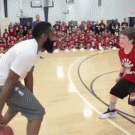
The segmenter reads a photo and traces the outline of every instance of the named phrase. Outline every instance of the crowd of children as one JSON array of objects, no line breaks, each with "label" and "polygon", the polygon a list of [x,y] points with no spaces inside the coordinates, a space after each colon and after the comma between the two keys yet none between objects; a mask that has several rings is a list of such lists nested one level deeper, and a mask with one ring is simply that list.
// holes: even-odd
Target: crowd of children
[{"label": "crowd of children", "polygon": [[3,52],[7,51],[9,49],[17,43],[18,43],[25,40],[30,39],[32,39],[32,28],[30,24],[28,22],[28,24],[23,26],[23,25],[15,23],[17,24],[14,25],[10,24],[8,28],[8,31],[6,28],[3,34],[2,35],[1,37],[0,35],[0,51]]},{"label": "crowd of children", "polygon": [[94,49],[103,50],[110,49],[115,47],[116,48],[120,48],[119,43],[119,38],[113,34],[109,33],[111,32],[103,32],[99,34],[95,34],[92,30],[88,29],[84,31],[81,31],[80,28],[77,28],[75,32],[71,33],[68,32],[68,33],[60,31],[55,31],[55,35],[56,41],[55,39],[54,46],[55,48],[60,50],[64,50],[69,49],[67,50],[78,49]]},{"label": "crowd of children", "polygon": [[[72,27],[68,28],[65,24],[63,24],[59,27],[57,27],[57,25],[54,26],[55,30],[54,32],[55,36],[54,48],[57,49],[62,50],[66,50],[66,49],[70,50],[75,49],[96,49],[100,50],[110,49],[114,47],[117,48],[119,48],[119,41],[118,37],[110,32],[106,32],[104,31],[101,33],[94,34],[96,33],[92,31],[90,26],[88,25],[86,26],[88,26],[85,30],[81,30],[81,28],[79,27]],[[7,31],[7,28],[0,38],[0,51],[6,51],[16,44],[17,43],[18,43],[25,40],[32,39],[32,28],[30,24],[28,22],[28,24],[23,26],[23,25],[17,23],[14,25],[10,24]]]}]

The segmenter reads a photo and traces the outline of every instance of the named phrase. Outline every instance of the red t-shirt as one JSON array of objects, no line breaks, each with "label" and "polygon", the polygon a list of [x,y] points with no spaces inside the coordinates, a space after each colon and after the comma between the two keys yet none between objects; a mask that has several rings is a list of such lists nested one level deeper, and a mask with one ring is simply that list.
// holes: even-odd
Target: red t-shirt
[{"label": "red t-shirt", "polygon": [[91,40],[86,40],[85,42],[85,46],[90,46],[91,44]]},{"label": "red t-shirt", "polygon": [[23,33],[23,26],[21,25],[19,25],[19,29],[20,33]]},{"label": "red t-shirt", "polygon": [[90,31],[91,27],[91,23],[87,23],[87,29],[89,29]]},{"label": "red t-shirt", "polygon": [[120,45],[118,40],[115,44],[116,47],[119,48],[120,48]]},{"label": "red t-shirt", "polygon": [[7,42],[6,38],[3,38],[3,43],[6,43]]},{"label": "red t-shirt", "polygon": [[3,35],[3,37],[7,39],[9,34],[7,33],[9,32],[4,32]]},{"label": "red t-shirt", "polygon": [[71,46],[70,40],[69,42],[66,42],[66,46],[69,47]]},{"label": "red t-shirt", "polygon": [[3,43],[0,43],[0,50],[6,50],[7,48],[5,43],[1,44]]},{"label": "red t-shirt", "polygon": [[14,28],[13,26],[9,28],[9,35],[14,37],[16,35],[15,30],[15,26]]},{"label": "red t-shirt", "polygon": [[56,41],[57,48],[58,47],[62,46],[61,45],[61,41]]},{"label": "red t-shirt", "polygon": [[29,30],[28,33],[28,35],[32,35],[32,31]]},{"label": "red t-shirt", "polygon": [[62,25],[60,26],[62,31],[65,31],[66,29],[66,25]]},{"label": "red t-shirt", "polygon": [[72,47],[75,43],[74,40],[71,40],[70,43]]},{"label": "red t-shirt", "polygon": [[0,37],[0,43],[3,43],[3,39],[4,38]]},{"label": "red t-shirt", "polygon": [[105,47],[109,47],[109,42],[104,42],[103,45]]},{"label": "red t-shirt", "polygon": [[132,50],[129,54],[126,54],[125,55],[124,50],[122,47],[119,51],[119,55],[122,67],[123,66],[125,70],[125,72],[126,73],[123,78],[124,79],[125,79],[135,83],[135,45]]}]

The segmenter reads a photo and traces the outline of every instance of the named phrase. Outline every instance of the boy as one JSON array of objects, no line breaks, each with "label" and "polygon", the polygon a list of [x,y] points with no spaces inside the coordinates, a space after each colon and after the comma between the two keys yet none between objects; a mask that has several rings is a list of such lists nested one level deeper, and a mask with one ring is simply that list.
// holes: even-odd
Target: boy
[{"label": "boy", "polygon": [[121,48],[119,51],[119,55],[121,63],[121,69],[119,74],[119,78],[115,80],[117,81],[116,85],[111,89],[110,94],[111,94],[110,103],[108,110],[102,114],[99,115],[99,118],[104,119],[115,117],[117,116],[116,107],[117,99],[120,98],[122,99],[129,95],[128,102],[128,104],[132,106],[134,113],[135,111],[135,58],[134,60],[135,54],[135,29],[133,28],[126,28],[120,32],[120,44]]}]

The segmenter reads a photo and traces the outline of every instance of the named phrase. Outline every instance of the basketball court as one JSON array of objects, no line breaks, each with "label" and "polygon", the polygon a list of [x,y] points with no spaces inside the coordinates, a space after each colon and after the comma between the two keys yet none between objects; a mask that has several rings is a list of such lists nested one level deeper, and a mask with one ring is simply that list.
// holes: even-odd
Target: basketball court
[{"label": "basketball court", "polygon": [[[106,111],[107,107],[109,103],[109,92],[111,88],[115,83],[115,79],[118,75],[118,72],[120,64],[118,54],[118,50],[104,51],[96,51],[96,50],[92,52],[88,50],[82,51],[78,50],[75,52],[70,51],[68,52],[63,51],[52,54],[49,54],[45,52],[40,54],[45,59],[40,59],[36,66],[34,73],[34,94],[41,103],[46,109],[46,114],[44,118],[42,126],[39,135],[115,135],[135,135],[134,123],[135,125],[135,117],[131,107],[127,103],[127,99],[128,97],[123,100],[118,100],[117,108],[119,113],[117,118],[106,120],[102,120],[98,118],[98,113]],[[27,119],[19,113],[9,124],[14,130],[15,135],[25,135],[26,133]],[[7,110],[7,106],[5,106],[3,113]]]}]

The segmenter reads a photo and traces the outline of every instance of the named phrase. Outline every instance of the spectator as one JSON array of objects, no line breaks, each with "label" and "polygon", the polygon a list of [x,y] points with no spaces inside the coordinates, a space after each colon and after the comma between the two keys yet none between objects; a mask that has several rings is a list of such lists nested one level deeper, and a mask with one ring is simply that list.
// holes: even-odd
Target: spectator
[{"label": "spectator", "polygon": [[19,27],[19,23],[16,23],[15,27],[16,35],[17,36],[21,35],[20,34]]},{"label": "spectator", "polygon": [[17,42],[17,37],[14,37],[14,41],[16,45]]},{"label": "spectator", "polygon": [[113,34],[114,36],[115,32],[115,24],[113,19],[112,21],[109,25],[109,29],[112,35]]},{"label": "spectator", "polygon": [[20,23],[19,25],[19,35],[22,36],[23,36],[23,27]]},{"label": "spectator", "polygon": [[118,21],[118,19],[116,19],[115,28],[115,34],[118,38],[119,36],[120,24]]},{"label": "spectator", "polygon": [[5,32],[3,34],[3,38],[7,39],[6,40],[7,42],[9,34],[7,31],[7,29],[5,29]]},{"label": "spectator", "polygon": [[95,35],[99,34],[97,35],[99,35],[100,31],[100,27],[98,23],[98,20],[95,25]]},{"label": "spectator", "polygon": [[3,41],[3,39],[0,35],[0,43],[4,42]]},{"label": "spectator", "polygon": [[32,29],[32,27],[29,21],[27,24],[27,29],[30,30]]},{"label": "spectator", "polygon": [[62,24],[60,27],[61,31],[67,33],[67,27],[65,23],[63,21]]},{"label": "spectator", "polygon": [[81,24],[79,27],[81,31],[84,31],[84,25],[82,21]]},{"label": "spectator", "polygon": [[60,30],[60,22],[58,22],[52,27],[55,28],[56,33],[57,37]]},{"label": "spectator", "polygon": [[87,30],[89,30],[90,32],[92,24],[91,24],[89,20],[87,23]]},{"label": "spectator", "polygon": [[100,29],[101,34],[106,32],[105,31],[106,26],[103,22],[103,21],[102,19],[100,25],[99,23]]},{"label": "spectator", "polygon": [[33,29],[40,21],[40,16],[38,15],[36,15],[36,21],[33,21],[32,26]]},{"label": "spectator", "polygon": [[91,26],[91,29],[94,33],[95,31],[95,24],[97,23],[93,22]]},{"label": "spectator", "polygon": [[15,35],[16,37],[16,33],[14,25],[10,24],[9,27],[9,35],[14,37]]},{"label": "spectator", "polygon": [[73,31],[74,27],[73,21],[71,21],[68,26],[68,32],[70,35]]},{"label": "spectator", "polygon": [[26,35],[28,32],[27,26],[26,23],[23,27],[23,36],[27,36]]},{"label": "spectator", "polygon": [[128,22],[126,22],[126,18],[124,18],[124,22],[121,23],[122,30],[126,28],[128,28]]}]

